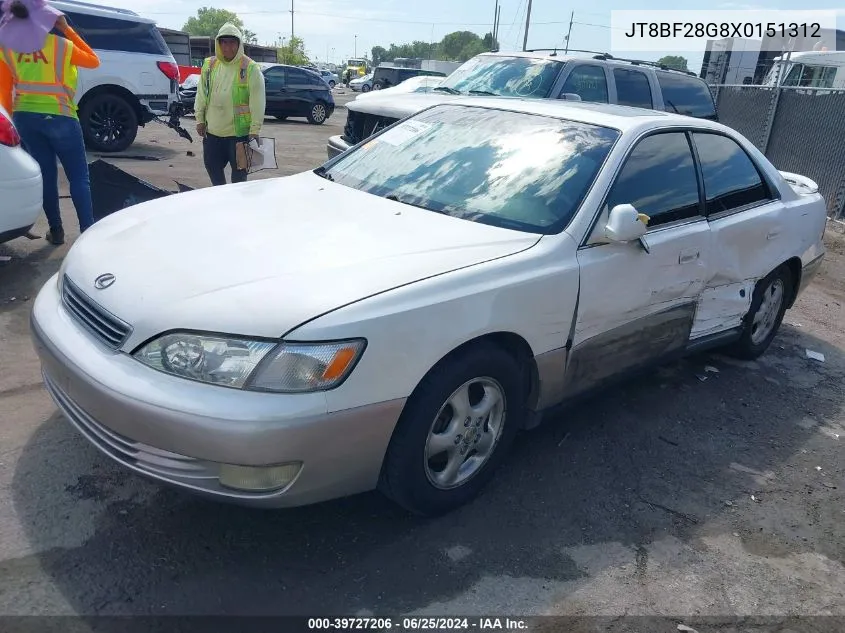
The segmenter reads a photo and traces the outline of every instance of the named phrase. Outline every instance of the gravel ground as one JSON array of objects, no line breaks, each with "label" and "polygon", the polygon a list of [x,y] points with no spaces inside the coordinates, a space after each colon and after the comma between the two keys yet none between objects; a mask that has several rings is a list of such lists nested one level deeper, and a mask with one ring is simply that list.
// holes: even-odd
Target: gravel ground
[{"label": "gravel ground", "polygon": [[[845,615],[845,509],[843,469],[845,378],[845,237],[829,228],[825,268],[793,309],[768,355],[750,364],[708,354],[659,368],[596,399],[560,413],[552,423],[520,438],[509,461],[485,494],[470,505],[446,517],[428,521],[408,517],[374,493],[306,508],[271,512],[217,505],[137,478],[103,458],[62,419],[42,387],[38,364],[28,337],[28,315],[33,295],[58,266],[67,248],[22,239],[0,247],[13,260],[0,265],[0,614],[406,614],[516,615],[520,614],[721,616],[740,615]],[[175,180],[191,186],[206,186],[200,150],[158,125],[143,131],[128,153],[154,155],[161,161],[113,160],[116,165],[175,192]],[[282,174],[318,166],[325,158],[325,140],[342,128],[346,113],[341,108],[325,126],[268,122],[267,130],[276,137]],[[807,348],[825,354],[824,363],[806,358]],[[72,209],[65,199],[66,228],[74,227]]]}]

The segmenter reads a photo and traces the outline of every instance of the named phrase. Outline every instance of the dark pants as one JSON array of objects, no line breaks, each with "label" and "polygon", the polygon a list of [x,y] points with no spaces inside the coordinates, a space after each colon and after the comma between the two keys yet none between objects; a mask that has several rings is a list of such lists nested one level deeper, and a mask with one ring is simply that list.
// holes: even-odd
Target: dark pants
[{"label": "dark pants", "polygon": [[21,137],[24,148],[40,166],[43,185],[43,206],[51,231],[58,231],[63,228],[59,207],[58,174],[57,158],[61,163],[70,186],[70,193],[75,208],[81,232],[90,227],[94,223],[88,166],[81,127],[77,119],[67,116],[42,114],[19,111],[13,114],[13,119]]},{"label": "dark pants", "polygon": [[236,158],[236,142],[247,142],[249,137],[219,137],[207,133],[203,140],[204,164],[213,186],[226,185],[226,178],[224,169],[227,165],[231,165],[231,182],[235,183],[247,181],[247,170],[238,170]]}]

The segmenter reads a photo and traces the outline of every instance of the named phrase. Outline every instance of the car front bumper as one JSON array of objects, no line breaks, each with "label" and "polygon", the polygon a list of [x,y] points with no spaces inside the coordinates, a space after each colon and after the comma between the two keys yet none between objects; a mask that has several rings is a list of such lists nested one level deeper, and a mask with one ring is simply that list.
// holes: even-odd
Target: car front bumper
[{"label": "car front bumper", "polygon": [[341,135],[335,135],[330,137],[327,143],[327,153],[329,160],[348,150],[351,146],[345,141]]},{"label": "car front bumper", "polygon": [[[77,323],[63,307],[55,275],[38,293],[31,316],[31,335],[41,362],[45,386],[60,410],[78,431],[107,456],[138,474],[206,496],[257,507],[284,507],[304,505],[375,489],[384,455],[405,400],[378,403],[350,410],[327,412],[326,397],[321,393],[291,395],[248,392],[180,379],[146,367],[126,353],[105,348]],[[221,468],[249,467],[251,474],[283,464],[302,464],[292,481],[275,490],[254,491],[221,484]]]}]

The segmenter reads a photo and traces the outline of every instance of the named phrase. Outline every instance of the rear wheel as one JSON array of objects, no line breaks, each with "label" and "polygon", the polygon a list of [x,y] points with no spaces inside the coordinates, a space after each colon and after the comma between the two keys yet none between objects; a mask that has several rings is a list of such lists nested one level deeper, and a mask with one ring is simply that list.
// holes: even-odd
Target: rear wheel
[{"label": "rear wheel", "polygon": [[329,81],[329,87],[332,89],[334,89],[336,85],[336,83],[334,80],[330,80],[332,81]]},{"label": "rear wheel", "polygon": [[367,84],[363,84],[361,88],[362,92],[369,92],[370,90],[370,86]]},{"label": "rear wheel", "polygon": [[386,496],[413,513],[432,516],[453,510],[474,498],[490,480],[505,457],[523,421],[526,392],[523,370],[518,361],[503,350],[490,344],[480,344],[441,363],[425,377],[407,403],[390,443],[383,467],[379,488]]},{"label": "rear wheel", "polygon": [[328,111],[325,104],[322,102],[318,102],[313,104],[307,115],[309,123],[317,125],[323,124],[328,119]]},{"label": "rear wheel", "polygon": [[755,289],[750,308],[743,321],[743,330],[739,341],[728,350],[731,354],[743,359],[752,360],[757,358],[765,352],[776,335],[782,322],[788,301],[793,289],[792,275],[787,265],[782,265],[759,282]]},{"label": "rear wheel", "polygon": [[132,145],[137,135],[138,129],[138,116],[131,104],[122,96],[110,93],[104,93],[95,96],[85,102],[80,109],[79,116],[84,138],[89,148],[101,152],[122,152]]}]

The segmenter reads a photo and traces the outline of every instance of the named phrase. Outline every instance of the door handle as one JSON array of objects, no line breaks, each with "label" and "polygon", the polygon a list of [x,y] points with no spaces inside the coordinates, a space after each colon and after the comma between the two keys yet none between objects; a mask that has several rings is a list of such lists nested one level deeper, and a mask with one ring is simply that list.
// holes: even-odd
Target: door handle
[{"label": "door handle", "polygon": [[690,250],[681,252],[679,258],[679,264],[684,264],[692,262],[700,258],[700,252],[696,250]]}]

